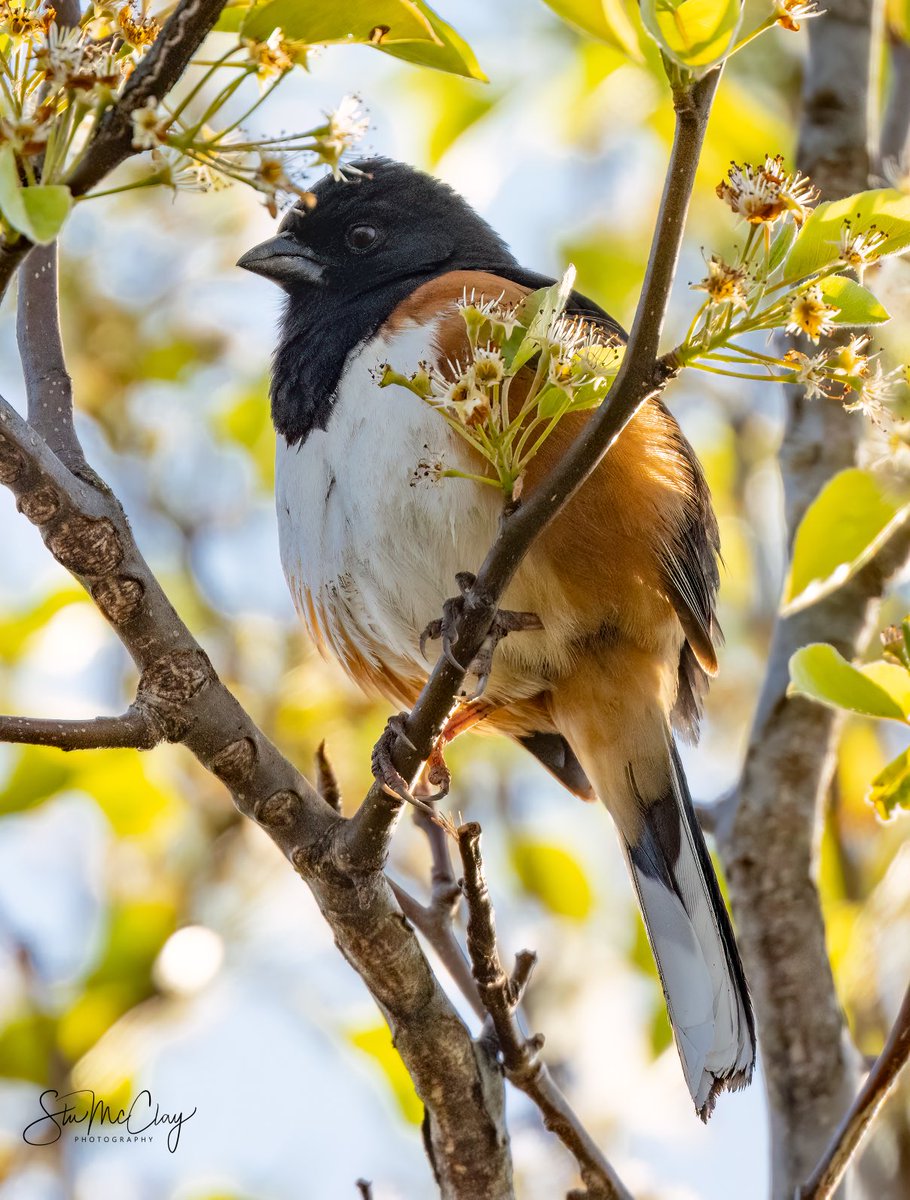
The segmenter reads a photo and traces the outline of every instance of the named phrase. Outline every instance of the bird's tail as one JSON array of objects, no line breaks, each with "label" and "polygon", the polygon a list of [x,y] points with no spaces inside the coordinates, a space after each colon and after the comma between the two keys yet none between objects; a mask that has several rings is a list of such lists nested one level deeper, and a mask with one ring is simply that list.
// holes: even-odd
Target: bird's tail
[{"label": "bird's tail", "polygon": [[[677,751],[670,738],[667,786],[657,799],[638,797],[641,820],[633,837],[620,827],[626,858],[641,907],[649,940],[655,957],[683,1070],[699,1116],[707,1121],[719,1091],[744,1087],[751,1078],[755,1056],[754,1021],[746,982],[732,927],[694,810]],[[637,791],[631,767],[627,769],[629,787]]]}]

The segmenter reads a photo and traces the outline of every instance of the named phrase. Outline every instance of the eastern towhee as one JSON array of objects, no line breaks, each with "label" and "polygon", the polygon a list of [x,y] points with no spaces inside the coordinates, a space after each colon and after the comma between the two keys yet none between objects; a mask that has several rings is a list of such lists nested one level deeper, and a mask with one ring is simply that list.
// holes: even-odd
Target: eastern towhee
[{"label": "eastern towhee", "polygon": [[[441,611],[457,573],[477,567],[496,536],[503,498],[494,489],[454,479],[414,484],[415,465],[435,454],[475,474],[484,467],[430,406],[403,388],[378,389],[375,375],[386,362],[402,372],[471,358],[459,305],[466,293],[512,303],[552,281],[520,266],[499,236],[450,187],[405,165],[377,158],[359,163],[349,181],[326,177],[314,187],[315,203],[290,209],[275,237],[244,254],[238,265],[276,281],[287,295],[272,377],[271,402],[278,443],[276,488],[282,562],[296,606],[318,646],[336,657],[360,686],[405,707],[414,702],[433,662],[421,649],[421,634]],[[504,607],[537,614],[543,627],[508,638],[497,648],[485,692],[454,718],[458,728],[481,724],[519,740],[575,795],[603,800],[617,825],[658,968],[686,1081],[699,1114],[706,1119],[720,1090],[748,1083],[755,1058],[753,1014],[734,936],[683,774],[672,731],[695,735],[706,679],[715,672],[718,529],[704,475],[691,447],[661,401],[646,403],[581,489],[535,542],[504,596]],[[578,432],[586,413],[566,415],[527,469],[525,493],[538,486]],[[566,310],[617,334],[620,327],[593,302],[574,292]]]}]

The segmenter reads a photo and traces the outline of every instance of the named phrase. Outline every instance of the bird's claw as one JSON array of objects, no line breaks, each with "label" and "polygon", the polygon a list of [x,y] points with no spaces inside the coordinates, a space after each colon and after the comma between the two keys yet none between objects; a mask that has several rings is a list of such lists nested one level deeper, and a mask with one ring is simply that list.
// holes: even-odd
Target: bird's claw
[{"label": "bird's claw", "polygon": [[475,582],[475,576],[468,572],[460,572],[455,576],[460,595],[445,600],[442,617],[430,622],[420,636],[420,654],[425,655],[426,641],[441,639],[443,654],[455,668],[477,677],[478,683],[473,693],[465,699],[476,700],[484,691],[492,670],[493,657],[497,644],[510,633],[526,630],[538,630],[543,627],[539,617],[535,613],[506,610],[498,610],[485,640],[479,651],[466,667],[454,657],[453,648],[457,643],[457,618],[461,613],[466,595]]},{"label": "bird's claw", "polygon": [[371,769],[375,778],[379,780],[392,792],[409,802],[415,803],[406,782],[394,764],[391,754],[393,743],[400,738],[411,750],[417,750],[406,731],[407,713],[399,713],[389,718],[383,732],[373,748],[371,759]]}]

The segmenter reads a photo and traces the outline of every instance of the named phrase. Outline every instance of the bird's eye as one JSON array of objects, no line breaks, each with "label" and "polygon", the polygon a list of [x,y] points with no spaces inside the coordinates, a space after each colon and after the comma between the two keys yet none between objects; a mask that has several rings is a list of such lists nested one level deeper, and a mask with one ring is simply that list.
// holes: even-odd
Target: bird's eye
[{"label": "bird's eye", "polygon": [[358,224],[351,227],[347,232],[347,243],[354,251],[363,251],[369,249],[377,239],[377,231],[373,226],[366,224]]}]

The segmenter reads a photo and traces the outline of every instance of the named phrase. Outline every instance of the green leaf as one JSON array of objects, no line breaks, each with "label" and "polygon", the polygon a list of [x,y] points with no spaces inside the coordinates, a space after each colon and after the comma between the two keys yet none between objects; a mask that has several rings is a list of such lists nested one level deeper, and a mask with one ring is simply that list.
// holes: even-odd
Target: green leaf
[{"label": "green leaf", "polygon": [[93,985],[122,985],[130,991],[131,997],[129,1003],[136,1003],[152,991],[152,970],[155,959],[166,941],[177,928],[177,910],[173,902],[165,899],[136,899],[117,902],[109,909],[106,944],[87,982]]},{"label": "green leaf", "polygon": [[606,43],[636,59],[642,58],[635,29],[627,14],[621,0],[543,0],[553,11],[566,22],[598,40]]},{"label": "green leaf", "polygon": [[864,715],[906,722],[910,706],[910,675],[903,668],[886,663],[876,663],[860,668],[846,661],[832,645],[815,643],[798,650],[790,659],[790,686],[787,693],[803,695],[834,708],[844,709]]},{"label": "green leaf", "polygon": [[831,593],[855,575],[906,522],[910,513],[910,504],[897,503],[870,472],[852,467],[835,475],[825,486],[807,510],[796,533],[791,567],[783,598],[783,612],[788,615],[810,606]]},{"label": "green leaf", "polygon": [[71,785],[76,773],[75,760],[66,757],[60,751],[34,746],[25,746],[19,752],[17,760],[0,793],[0,814],[7,815],[35,807]]},{"label": "green leaf", "polygon": [[769,273],[775,270],[779,266],[790,251],[797,233],[797,228],[794,222],[786,219],[782,224],[771,245],[769,257]]},{"label": "green leaf", "polygon": [[586,920],[593,906],[593,897],[587,878],[577,860],[562,847],[518,835],[509,846],[511,863],[526,892],[536,898],[552,913],[577,920]]},{"label": "green leaf", "polygon": [[214,27],[214,32],[239,33],[253,6],[243,0],[239,0],[239,2],[229,3],[225,5]]},{"label": "green leaf", "polygon": [[883,819],[887,819],[895,815],[897,809],[910,810],[910,748],[908,748],[882,770],[872,781],[868,798]]},{"label": "green leaf", "polygon": [[267,3],[251,7],[242,27],[243,37],[264,41],[279,27],[286,39],[313,45],[324,45],[336,43],[376,43],[379,37],[387,44],[403,41],[425,40],[436,41],[429,20],[411,0],[313,0],[305,4],[296,0],[271,0]]},{"label": "green leaf", "polygon": [[524,298],[517,310],[518,320],[525,330],[516,346],[508,345],[503,348],[508,374],[513,375],[538,352],[554,318],[563,312],[571,294],[575,279],[575,268],[570,263],[561,279],[550,286],[536,290]]},{"label": "green leaf", "polygon": [[437,69],[448,73],[486,82],[487,78],[468,43],[423,0],[413,0],[414,4],[429,21],[432,31],[440,44],[422,40],[414,42],[387,44],[385,40],[377,44],[377,48],[393,56],[416,65]]},{"label": "green leaf", "polygon": [[865,326],[882,323],[890,319],[890,315],[873,293],[850,278],[842,275],[834,275],[823,279],[820,284],[821,290],[826,300],[840,310],[832,319],[834,324],[847,327],[854,326]]},{"label": "green leaf", "polygon": [[571,399],[563,388],[551,385],[546,388],[540,395],[537,402],[538,412],[540,416],[548,419],[557,416],[568,408]]},{"label": "green leaf", "polygon": [[[286,39],[312,45],[347,44],[365,44],[407,61],[475,79],[487,80],[473,53],[464,39],[423,0],[324,0],[316,0],[303,4],[298,0],[271,0],[248,9],[240,30],[244,37],[264,41],[279,27]],[[232,13],[227,21],[233,26],[235,19]]]},{"label": "green leaf", "polygon": [[34,1011],[17,1015],[0,1031],[0,1077],[22,1079],[46,1086],[50,1070],[54,1041],[54,1021],[48,1016]]},{"label": "green leaf", "polygon": [[22,230],[37,244],[48,244],[54,241],[68,216],[72,205],[72,196],[68,187],[61,185],[41,185],[22,188],[20,193],[26,217],[27,228]]},{"label": "green leaf", "polygon": [[840,200],[819,204],[808,217],[795,242],[786,264],[784,276],[787,281],[799,279],[838,261],[844,221],[850,221],[853,234],[869,231],[872,227],[886,235],[887,240],[875,252],[881,257],[897,254],[910,247],[910,196],[895,189],[882,189],[862,192]]},{"label": "green leaf", "polygon": [[0,146],[0,212],[11,226],[37,244],[48,244],[56,238],[72,207],[72,197],[68,188],[62,185],[21,186],[15,154],[10,145]]},{"label": "green leaf", "polygon": [[688,68],[706,68],[719,62],[731,48],[734,43],[742,15],[742,0],[641,0],[641,15],[645,27],[667,56],[682,66]]}]

